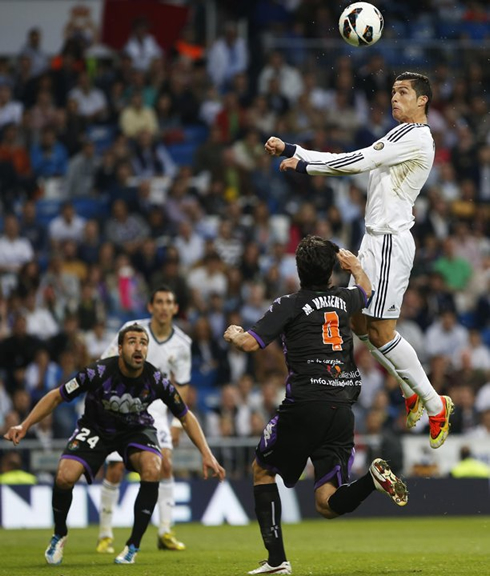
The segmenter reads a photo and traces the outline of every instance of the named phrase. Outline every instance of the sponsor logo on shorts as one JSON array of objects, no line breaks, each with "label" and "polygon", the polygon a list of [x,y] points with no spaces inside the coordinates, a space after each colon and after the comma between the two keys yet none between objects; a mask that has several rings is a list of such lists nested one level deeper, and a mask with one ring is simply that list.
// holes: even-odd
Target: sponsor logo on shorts
[{"label": "sponsor logo on shorts", "polygon": [[80,446],[78,441],[76,439],[68,444],[68,449],[72,451],[76,451],[78,450]]}]

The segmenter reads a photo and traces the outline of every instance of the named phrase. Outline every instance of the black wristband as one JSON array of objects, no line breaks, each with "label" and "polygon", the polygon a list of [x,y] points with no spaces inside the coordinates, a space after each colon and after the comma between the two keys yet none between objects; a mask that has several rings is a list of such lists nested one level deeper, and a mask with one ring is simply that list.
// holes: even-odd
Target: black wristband
[{"label": "black wristband", "polygon": [[283,153],[280,155],[285,157],[290,158],[294,156],[296,149],[296,145],[287,143],[285,143],[285,147]]},{"label": "black wristband", "polygon": [[299,160],[297,165],[296,168],[296,172],[304,174],[307,174],[307,169],[306,169],[309,163],[308,162],[303,160]]}]

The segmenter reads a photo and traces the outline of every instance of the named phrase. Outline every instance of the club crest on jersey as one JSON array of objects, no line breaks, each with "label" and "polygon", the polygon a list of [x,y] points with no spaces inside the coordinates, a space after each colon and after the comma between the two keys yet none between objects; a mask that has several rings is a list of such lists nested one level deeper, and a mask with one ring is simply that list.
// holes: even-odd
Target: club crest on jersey
[{"label": "club crest on jersey", "polygon": [[384,143],[382,142],[378,142],[373,145],[373,148],[378,151],[383,149],[384,147]]}]

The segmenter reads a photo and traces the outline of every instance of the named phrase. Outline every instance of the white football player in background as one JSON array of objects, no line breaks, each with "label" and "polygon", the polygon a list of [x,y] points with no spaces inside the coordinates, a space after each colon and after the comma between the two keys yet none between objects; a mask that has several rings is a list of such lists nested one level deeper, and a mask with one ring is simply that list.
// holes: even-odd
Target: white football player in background
[{"label": "white football player in background", "polygon": [[[191,375],[191,339],[172,321],[179,308],[173,292],[168,286],[160,286],[152,293],[148,306],[151,318],[132,320],[120,328],[136,323],[145,328],[149,335],[149,341],[147,361],[156,367],[178,387],[179,393],[185,403],[187,396],[187,388]],[[160,401],[154,401],[148,409],[154,419],[154,423],[163,457],[157,507],[159,512],[158,549],[185,551],[185,545],[177,540],[172,529],[172,516],[174,505],[174,482],[172,464],[172,439],[177,443],[181,428],[181,423],[173,419],[170,427],[166,404]],[[124,465],[119,454],[114,452],[107,459],[107,467],[101,493],[99,536],[96,551],[102,553],[114,553],[113,543],[114,539],[112,525],[114,507],[118,503],[120,484],[124,475]],[[118,354],[117,335],[102,356],[104,358]]]},{"label": "white football player in background", "polygon": [[418,73],[406,72],[396,78],[392,88],[392,116],[400,124],[370,147],[338,154],[306,150],[298,145],[289,144],[276,137],[269,138],[265,145],[266,151],[272,155],[289,157],[280,164],[280,171],[294,170],[303,174],[339,176],[369,172],[365,221],[366,231],[359,250],[359,259],[373,286],[373,296],[367,308],[353,319],[352,328],[375,357],[399,381],[405,401],[407,412],[407,427],[413,427],[426,409],[429,417],[431,448],[437,448],[443,444],[449,432],[449,419],[454,404],[448,396],[439,396],[428,379],[413,347],[395,330],[404,294],[408,286],[415,253],[415,243],[410,230],[414,223],[413,209],[415,201],[428,177],[434,160],[435,146],[427,120],[428,109],[432,96],[429,78]]}]

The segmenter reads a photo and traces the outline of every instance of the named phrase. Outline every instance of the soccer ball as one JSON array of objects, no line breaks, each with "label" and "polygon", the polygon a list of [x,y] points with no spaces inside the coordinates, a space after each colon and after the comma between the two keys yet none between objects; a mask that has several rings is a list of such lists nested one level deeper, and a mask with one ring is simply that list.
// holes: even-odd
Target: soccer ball
[{"label": "soccer ball", "polygon": [[365,46],[369,46],[375,44],[381,37],[384,25],[384,20],[382,15],[378,9],[370,3],[364,2],[356,2],[347,6],[342,13],[339,20],[339,30],[342,37],[347,43],[354,47]]}]

